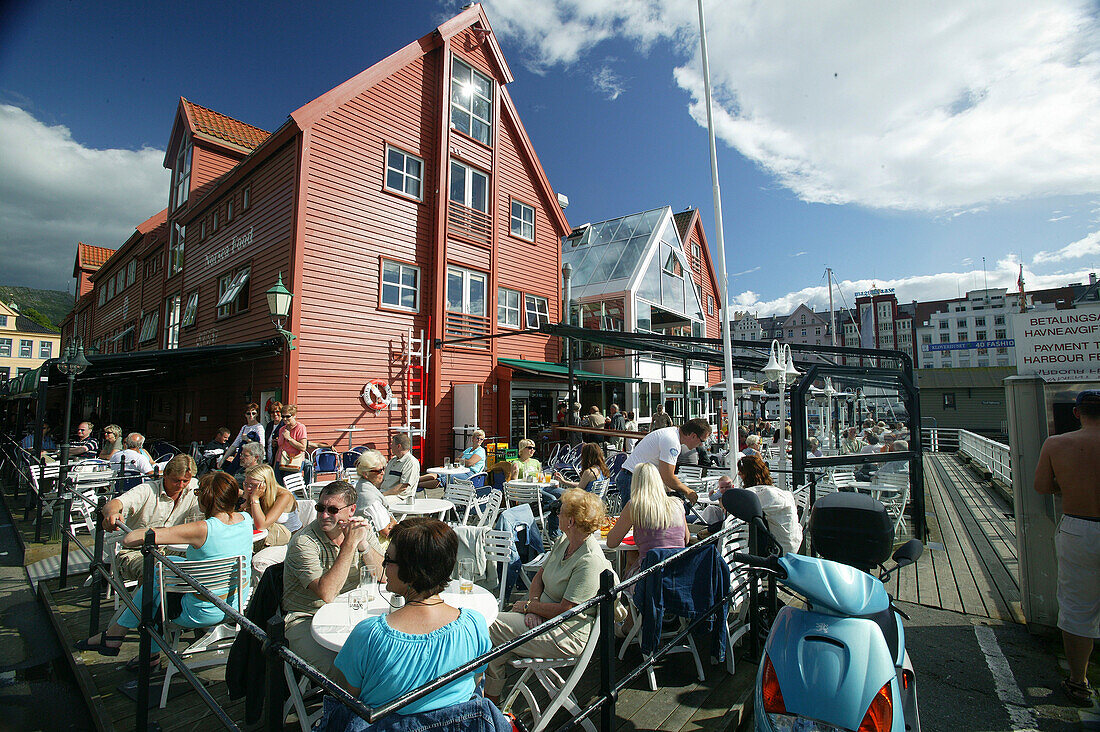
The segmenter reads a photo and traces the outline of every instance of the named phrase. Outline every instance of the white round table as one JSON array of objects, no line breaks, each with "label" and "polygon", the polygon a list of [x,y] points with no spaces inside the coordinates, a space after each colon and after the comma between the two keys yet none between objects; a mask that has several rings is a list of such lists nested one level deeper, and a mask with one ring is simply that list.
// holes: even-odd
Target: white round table
[{"label": "white round table", "polygon": [[438,467],[427,468],[427,472],[442,478],[444,484],[447,485],[452,477],[470,472],[470,468],[461,466],[457,466],[445,467],[442,466]]},{"label": "white round table", "polygon": [[515,480],[507,481],[506,485],[517,488],[530,488],[543,489],[551,487],[557,487],[559,483],[556,479],[552,479],[548,482],[543,482],[524,480]]},{"label": "white round table", "polygon": [[[331,602],[321,607],[313,617],[311,631],[313,638],[323,647],[337,652],[342,648],[353,628],[352,615],[348,600],[348,593],[344,593]],[[485,617],[487,625],[492,625],[498,614],[497,598],[493,593],[475,584],[470,594],[459,593],[458,581],[452,580],[440,596],[447,604],[457,608],[466,608],[475,610]],[[389,599],[393,594],[383,589],[375,594],[375,598],[367,602],[366,607],[358,612],[356,623],[371,616],[381,615],[390,611]]]},{"label": "white round table", "polygon": [[307,484],[307,491],[312,500],[316,500],[318,497],[321,490],[332,481],[315,481]]},{"label": "white round table", "polygon": [[402,501],[387,506],[392,514],[399,520],[409,515],[433,515],[442,520],[447,511],[455,509],[455,504],[445,499],[421,498],[410,504]]}]

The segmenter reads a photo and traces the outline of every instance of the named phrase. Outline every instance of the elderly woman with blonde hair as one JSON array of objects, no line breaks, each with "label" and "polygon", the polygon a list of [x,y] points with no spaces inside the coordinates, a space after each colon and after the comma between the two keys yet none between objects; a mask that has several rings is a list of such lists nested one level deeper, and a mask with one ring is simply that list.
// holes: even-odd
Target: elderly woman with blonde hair
[{"label": "elderly woman with blonde hair", "polygon": [[[594,534],[606,516],[604,505],[595,494],[571,488],[562,495],[560,513],[562,535],[558,537],[531,583],[528,599],[515,602],[511,612],[500,613],[488,632],[494,646],[498,646],[594,597],[598,593],[601,573],[611,568]],[[485,674],[485,695],[494,701],[498,699],[504,685],[509,662],[514,658],[578,656],[582,652],[596,615],[593,609],[580,616],[570,619],[551,631],[535,638],[490,662]]]},{"label": "elderly woman with blonde hair", "polygon": [[242,485],[243,510],[252,517],[256,529],[267,529],[268,535],[265,541],[265,546],[283,546],[289,542],[293,533],[302,528],[302,522],[298,513],[296,500],[291,492],[278,485],[272,467],[263,463],[254,465],[245,470]]}]

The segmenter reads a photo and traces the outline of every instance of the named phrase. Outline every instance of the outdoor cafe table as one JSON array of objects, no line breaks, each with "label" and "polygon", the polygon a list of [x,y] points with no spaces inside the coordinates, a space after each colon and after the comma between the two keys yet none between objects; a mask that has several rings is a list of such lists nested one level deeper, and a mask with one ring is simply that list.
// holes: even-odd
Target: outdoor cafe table
[{"label": "outdoor cafe table", "polygon": [[450,501],[443,499],[424,498],[417,499],[410,504],[403,501],[386,505],[398,521],[409,515],[434,515],[441,520],[448,510],[455,510],[455,505]]},{"label": "outdoor cafe table", "polygon": [[527,480],[515,480],[507,481],[504,485],[515,488],[529,488],[544,489],[552,487],[556,487],[560,484],[556,479],[552,479],[548,482],[543,482]]},{"label": "outdoor cafe table", "polygon": [[[340,594],[334,601],[322,606],[313,617],[311,628],[313,638],[323,647],[338,652],[344,645],[354,626],[348,598],[349,593]],[[442,600],[453,607],[473,609],[485,617],[487,625],[492,625],[498,614],[497,598],[493,593],[475,584],[470,594],[460,594],[457,580],[452,580],[440,595]],[[366,607],[357,613],[356,623],[371,616],[387,613],[390,609],[389,600],[393,594],[383,589],[375,593],[375,598],[366,602]]]},{"label": "outdoor cafe table", "polygon": [[441,466],[437,467],[428,468],[427,472],[442,478],[443,484],[447,484],[453,476],[461,475],[469,472],[470,468],[462,466],[455,466],[445,467]]}]

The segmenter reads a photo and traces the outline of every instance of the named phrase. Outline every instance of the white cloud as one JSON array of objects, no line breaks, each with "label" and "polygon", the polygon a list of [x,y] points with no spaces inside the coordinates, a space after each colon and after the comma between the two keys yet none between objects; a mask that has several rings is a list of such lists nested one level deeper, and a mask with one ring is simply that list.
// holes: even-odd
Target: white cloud
[{"label": "white cloud", "polygon": [[790,255],[790,257],[795,258],[803,256],[809,253],[806,251],[800,251],[798,252]]},{"label": "white cloud", "polygon": [[[1005,288],[1012,292],[1017,291],[1020,261],[1010,254],[984,273],[981,269],[955,272],[946,272],[892,279],[861,279],[840,281],[834,284],[834,306],[838,307],[853,307],[855,294],[873,288],[893,288],[900,303],[956,298],[970,290],[982,289],[987,281],[990,288]],[[737,309],[750,311],[765,316],[791,313],[802,302],[819,311],[827,310],[829,299],[828,286],[823,284],[800,289],[770,300],[762,300],[759,294],[750,290],[729,297]],[[1050,273],[1038,273],[1024,266],[1024,275],[1027,291],[1065,286],[1072,282],[1087,282],[1091,269]]]},{"label": "white cloud", "polygon": [[1033,263],[1038,264],[1058,262],[1090,256],[1100,255],[1100,231],[1096,231],[1053,252],[1041,251],[1035,254],[1033,258]]},{"label": "white cloud", "polygon": [[3,279],[6,284],[65,289],[72,283],[72,266],[78,241],[116,249],[133,233],[135,226],[166,206],[170,173],[162,167],[164,151],[147,148],[136,150],[87,148],[74,140],[68,127],[45,125],[23,109],[9,105],[0,105],[0,260],[4,261]]},{"label": "white cloud", "polygon": [[605,66],[593,75],[593,83],[596,89],[609,100],[613,101],[619,97],[626,89],[624,80],[614,70],[607,66]]},{"label": "white cloud", "polygon": [[[962,213],[982,210],[981,204],[1041,196],[1091,194],[1100,190],[1100,31],[1089,0],[975,0],[931,3],[875,3],[840,0],[830,3],[727,1],[708,3],[708,36],[718,135],[806,201],[857,204],[877,208]],[[538,69],[575,64],[609,38],[622,38],[646,53],[657,41],[668,41],[679,55],[673,77],[690,96],[689,112],[700,125],[705,124],[695,0],[485,0],[495,30],[516,40],[527,49],[529,64]]]},{"label": "white cloud", "polygon": [[757,266],[750,269],[728,275],[729,278],[738,277],[756,272],[760,270],[762,266]]}]

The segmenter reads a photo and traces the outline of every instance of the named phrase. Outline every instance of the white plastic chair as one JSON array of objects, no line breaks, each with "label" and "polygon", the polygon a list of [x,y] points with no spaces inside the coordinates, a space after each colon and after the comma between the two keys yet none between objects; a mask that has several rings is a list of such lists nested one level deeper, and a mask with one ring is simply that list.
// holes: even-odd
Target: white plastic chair
[{"label": "white plastic chair", "polygon": [[727,517],[722,528],[728,528],[736,525],[740,528],[725,538],[720,551],[730,570],[730,585],[731,593],[726,620],[728,641],[726,660],[727,671],[732,675],[735,671],[735,662],[734,645],[750,630],[749,619],[749,586],[751,579],[746,566],[733,561],[732,556],[735,552],[746,553],[748,549],[748,525],[733,517]]},{"label": "white plastic chair", "polygon": [[511,532],[494,530],[490,529],[484,534],[484,545],[487,568],[490,562],[495,562],[500,575],[498,598],[498,607],[502,612],[505,606],[508,581],[507,574],[513,542],[513,536]]},{"label": "white plastic chair", "polygon": [[681,465],[676,470],[677,475],[682,480],[701,480],[703,477],[703,468],[697,465]]},{"label": "white plastic chair", "polygon": [[603,501],[610,486],[611,479],[607,478],[590,481],[586,489],[594,494]]},{"label": "white plastic chair", "polygon": [[532,505],[532,510],[536,517],[536,522],[543,537],[543,545],[548,547],[550,543],[547,530],[547,526],[541,503],[541,491],[533,485],[523,485],[510,482],[505,482],[504,487],[504,497],[510,507],[516,505],[525,503]]},{"label": "white plastic chair", "polygon": [[490,493],[484,500],[484,503],[475,507],[482,513],[477,526],[487,526],[491,528],[495,525],[498,516],[500,512],[503,500],[503,491],[494,489]]},{"label": "white plastic chair", "polygon": [[[523,671],[500,708],[507,713],[518,695],[522,694],[527,701],[532,717],[531,732],[541,732],[547,728],[558,711],[563,708],[573,715],[579,715],[581,709],[574,695],[574,691],[583,674],[587,669],[597,647],[600,633],[598,620],[593,620],[588,638],[580,655],[574,658],[521,658],[510,661],[513,667]],[[549,696],[549,701],[544,710],[540,707],[531,686],[531,681],[537,681]],[[581,723],[587,732],[596,732],[596,727],[588,718]],[[569,672],[564,678],[561,674],[565,671]]]},{"label": "white plastic chair", "polygon": [[[245,567],[246,557],[241,555],[209,560],[181,560],[174,564],[184,570],[213,594],[219,596],[234,595],[228,602],[241,612],[242,599],[245,595]],[[201,653],[214,653],[215,657],[187,664],[190,669],[225,664],[229,649],[238,629],[226,619],[208,628],[201,638],[178,653],[183,660]],[[165,640],[175,650],[183,634],[196,628],[176,624],[167,617],[166,594],[196,594],[192,587],[172,572],[162,567],[158,573],[157,585],[160,596],[160,610],[163,623]],[[172,678],[178,671],[174,663],[169,660],[165,673],[160,703],[160,709],[166,706]]]},{"label": "white plastic chair", "polygon": [[283,670],[288,690],[288,698],[283,707],[283,717],[284,723],[292,708],[295,712],[302,732],[311,732],[312,727],[323,715],[323,705],[311,714],[308,713],[306,706],[306,697],[317,695],[322,691],[321,687],[314,685],[309,677],[305,676],[297,679],[294,669],[284,660]]},{"label": "white plastic chair", "polygon": [[296,499],[309,499],[308,490],[304,477],[300,472],[284,475],[283,486],[294,495]]},{"label": "white plastic chair", "polygon": [[455,511],[458,523],[463,525],[467,524],[472,510],[476,512],[478,500],[475,486],[471,481],[456,478],[449,481],[446,485],[443,498],[455,505]]}]

